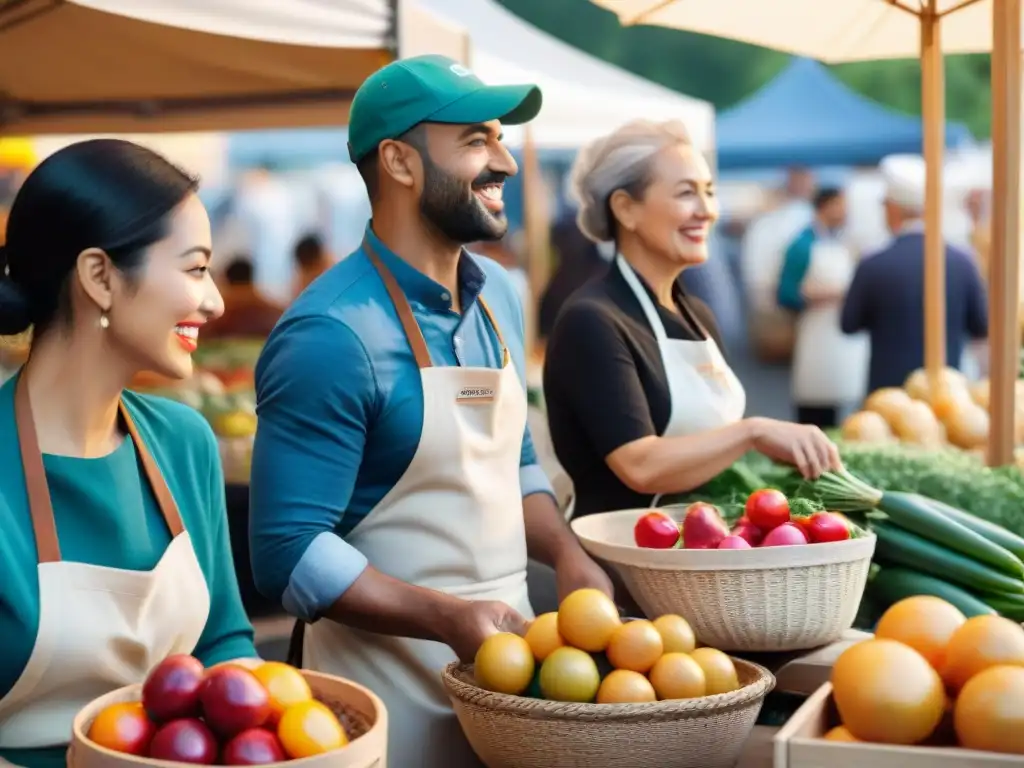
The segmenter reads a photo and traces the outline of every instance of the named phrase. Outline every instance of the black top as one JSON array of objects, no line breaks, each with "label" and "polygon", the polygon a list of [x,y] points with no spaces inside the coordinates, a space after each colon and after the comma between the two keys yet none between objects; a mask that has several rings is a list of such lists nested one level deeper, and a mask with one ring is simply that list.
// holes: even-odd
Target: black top
[{"label": "black top", "polygon": [[[574,483],[576,498],[574,517],[605,511],[649,506],[654,496],[637,493],[622,483],[608,466],[604,458],[619,447],[642,438],[664,433],[672,411],[666,373],[656,339],[639,301],[614,263],[605,275],[576,291],[558,316],[547,345],[544,372],[544,392],[551,435],[557,458]],[[637,275],[658,311],[670,340],[704,341],[703,326],[721,349],[722,345],[712,311],[703,302],[686,295],[678,281],[674,294],[680,312],[674,313],[659,304],[642,278]]]}]

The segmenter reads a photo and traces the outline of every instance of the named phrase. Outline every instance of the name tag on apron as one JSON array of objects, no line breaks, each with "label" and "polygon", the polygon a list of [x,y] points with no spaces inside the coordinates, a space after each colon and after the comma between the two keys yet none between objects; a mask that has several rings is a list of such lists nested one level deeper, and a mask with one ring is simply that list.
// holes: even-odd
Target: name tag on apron
[{"label": "name tag on apron", "polygon": [[727,372],[719,366],[712,363],[704,363],[695,367],[703,377],[711,380],[720,385],[724,385],[727,381]]},{"label": "name tag on apron", "polygon": [[456,402],[459,404],[474,405],[480,405],[492,403],[495,397],[495,389],[488,387],[464,387],[459,391]]}]

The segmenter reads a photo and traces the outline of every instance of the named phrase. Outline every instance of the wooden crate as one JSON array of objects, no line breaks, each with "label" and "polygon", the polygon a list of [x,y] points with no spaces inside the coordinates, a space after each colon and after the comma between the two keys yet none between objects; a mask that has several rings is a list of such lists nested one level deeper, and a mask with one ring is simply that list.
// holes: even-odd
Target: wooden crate
[{"label": "wooden crate", "polygon": [[902,746],[849,743],[826,741],[822,738],[827,731],[839,723],[832,697],[832,686],[827,683],[817,690],[778,732],[774,740],[774,768],[967,768],[1021,768],[1024,762],[1021,756],[983,752],[952,747]]}]

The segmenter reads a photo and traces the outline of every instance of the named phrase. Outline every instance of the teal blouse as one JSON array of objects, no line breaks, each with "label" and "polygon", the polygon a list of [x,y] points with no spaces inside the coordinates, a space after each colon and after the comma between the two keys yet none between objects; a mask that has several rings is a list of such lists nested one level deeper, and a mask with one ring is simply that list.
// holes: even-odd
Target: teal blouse
[{"label": "teal blouse", "polygon": [[[189,407],[165,399],[125,392],[124,400],[144,442],[153,455],[177,503],[208,585],[212,601],[208,621],[194,654],[208,666],[234,658],[255,656],[252,627],[243,609],[233,565],[226,515],[223,476],[216,439],[203,416]],[[133,442],[128,438],[111,455],[95,459],[43,456],[63,559],[129,570],[152,570],[170,542],[170,534],[138,460]],[[0,528],[0,636],[4,653],[0,654],[0,699],[13,687],[31,655],[38,627],[39,611],[37,556],[20,458],[14,414],[14,377],[0,387]],[[49,749],[0,751],[0,757],[26,768],[65,766],[65,746]]]}]

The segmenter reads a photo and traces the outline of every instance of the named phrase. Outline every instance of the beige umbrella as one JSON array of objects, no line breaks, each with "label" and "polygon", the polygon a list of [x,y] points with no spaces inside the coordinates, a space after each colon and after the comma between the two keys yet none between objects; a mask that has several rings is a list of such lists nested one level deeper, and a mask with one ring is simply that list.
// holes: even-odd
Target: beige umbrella
[{"label": "beige umbrella", "polygon": [[1014,460],[1014,388],[1020,344],[1018,272],[1020,198],[1021,0],[784,0],[772,3],[761,0],[591,0],[596,4],[616,13],[624,25],[658,25],[734,39],[832,63],[884,59],[920,57],[922,69],[922,106],[924,125],[924,154],[927,165],[925,259],[925,364],[934,377],[945,364],[945,271],[942,236],[942,175],[945,123],[943,53],[992,52],[993,130],[993,202],[992,273],[990,300],[991,396],[990,464],[1005,464]]},{"label": "beige umbrella", "polygon": [[0,0],[0,135],[193,131],[345,124],[352,93],[369,74],[392,59],[394,27],[392,0],[52,0]]}]

